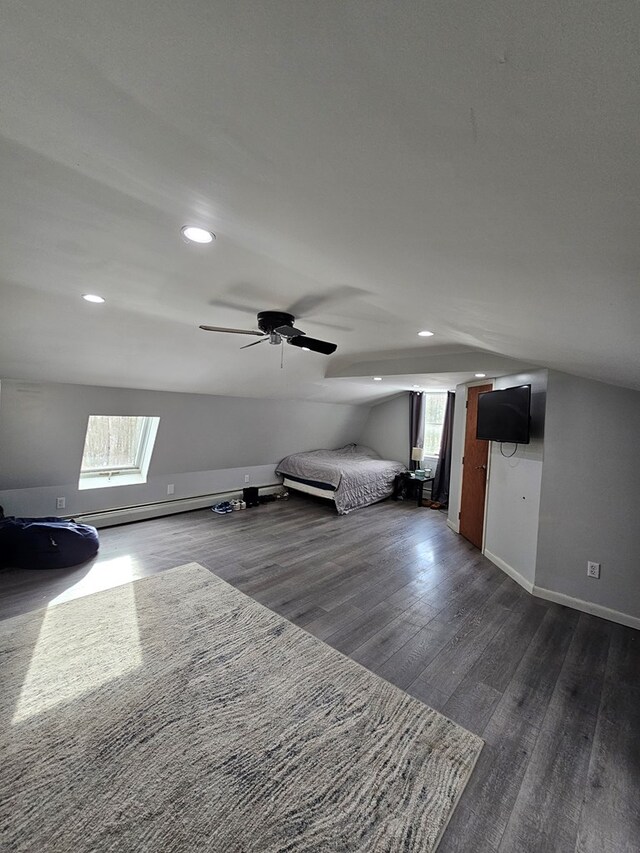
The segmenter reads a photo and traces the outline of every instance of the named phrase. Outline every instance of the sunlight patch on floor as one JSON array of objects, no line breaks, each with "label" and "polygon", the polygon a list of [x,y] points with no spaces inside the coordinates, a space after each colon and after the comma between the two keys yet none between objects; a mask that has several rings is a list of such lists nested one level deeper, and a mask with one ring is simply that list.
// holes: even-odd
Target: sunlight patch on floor
[{"label": "sunlight patch on floor", "polygon": [[125,555],[106,561],[97,561],[86,574],[76,583],[69,587],[49,602],[48,607],[57,604],[130,582],[138,577],[136,571],[138,567],[137,561],[129,555]]},{"label": "sunlight patch on floor", "polygon": [[[122,589],[128,571],[131,577],[132,566],[129,558],[120,558],[120,581],[117,595],[85,596],[66,604],[59,604],[74,587],[52,601],[47,610],[12,720],[15,724],[62,703],[69,702],[141,666],[142,658],[137,620],[134,587],[130,584]],[[102,563],[99,569],[107,569],[108,563]],[[96,586],[92,583],[90,592],[96,591]],[[112,575],[108,586],[114,586]],[[124,566],[129,559],[129,567]]]}]

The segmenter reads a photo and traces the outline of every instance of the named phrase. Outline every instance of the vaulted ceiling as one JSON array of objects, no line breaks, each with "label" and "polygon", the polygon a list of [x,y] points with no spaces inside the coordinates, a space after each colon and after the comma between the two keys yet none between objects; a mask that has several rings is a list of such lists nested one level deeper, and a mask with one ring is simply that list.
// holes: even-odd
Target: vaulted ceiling
[{"label": "vaulted ceiling", "polygon": [[[242,395],[365,401],[413,383],[438,386],[510,365],[541,365],[640,389],[640,166],[640,64],[636,55],[640,7],[636,1],[545,3],[389,0],[202,1],[109,3],[96,0],[6,0],[0,34],[0,375],[14,378]],[[287,347],[282,368],[280,347],[238,348],[252,339],[201,332],[199,323],[255,328],[255,311],[294,305],[307,308],[298,324],[311,335],[337,342],[339,351],[330,358]],[[202,225],[218,235],[210,247],[186,244],[178,232],[187,223]],[[370,362],[383,373],[383,390],[357,367]],[[86,292],[104,295],[105,305],[90,305],[80,298]],[[429,340],[416,337],[425,328],[436,333]]]}]

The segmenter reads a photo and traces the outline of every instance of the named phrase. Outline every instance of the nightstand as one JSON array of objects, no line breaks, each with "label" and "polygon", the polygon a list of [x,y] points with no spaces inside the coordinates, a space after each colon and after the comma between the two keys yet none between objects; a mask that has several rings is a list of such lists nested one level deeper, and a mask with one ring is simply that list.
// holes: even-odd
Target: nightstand
[{"label": "nightstand", "polygon": [[433,476],[423,479],[412,476],[409,472],[405,472],[396,476],[394,487],[394,494],[393,496],[395,500],[410,500],[415,499],[418,507],[422,506],[423,496],[423,492],[425,484],[432,484],[435,478]]}]

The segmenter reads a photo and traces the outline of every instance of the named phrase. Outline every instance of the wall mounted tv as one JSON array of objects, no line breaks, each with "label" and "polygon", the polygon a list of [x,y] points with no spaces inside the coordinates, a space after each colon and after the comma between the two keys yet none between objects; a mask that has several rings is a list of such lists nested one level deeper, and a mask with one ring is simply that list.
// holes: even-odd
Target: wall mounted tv
[{"label": "wall mounted tv", "polygon": [[476,439],[523,444],[528,444],[530,440],[530,411],[531,385],[522,385],[506,389],[481,393],[478,397],[477,428]]}]

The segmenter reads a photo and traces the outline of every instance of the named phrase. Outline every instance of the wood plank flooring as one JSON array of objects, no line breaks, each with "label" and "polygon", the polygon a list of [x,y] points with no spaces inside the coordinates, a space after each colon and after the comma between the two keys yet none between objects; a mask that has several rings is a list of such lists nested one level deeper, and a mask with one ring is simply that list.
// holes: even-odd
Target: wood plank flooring
[{"label": "wood plank flooring", "polygon": [[0,619],[193,561],[201,563],[239,589],[483,737],[486,744],[471,780],[439,847],[439,853],[637,853],[640,849],[640,632],[531,597],[462,538],[451,532],[442,513],[390,501],[340,517],[325,503],[299,497],[220,517],[206,510],[102,530],[100,556],[82,568],[52,572],[3,571],[0,575]]}]

